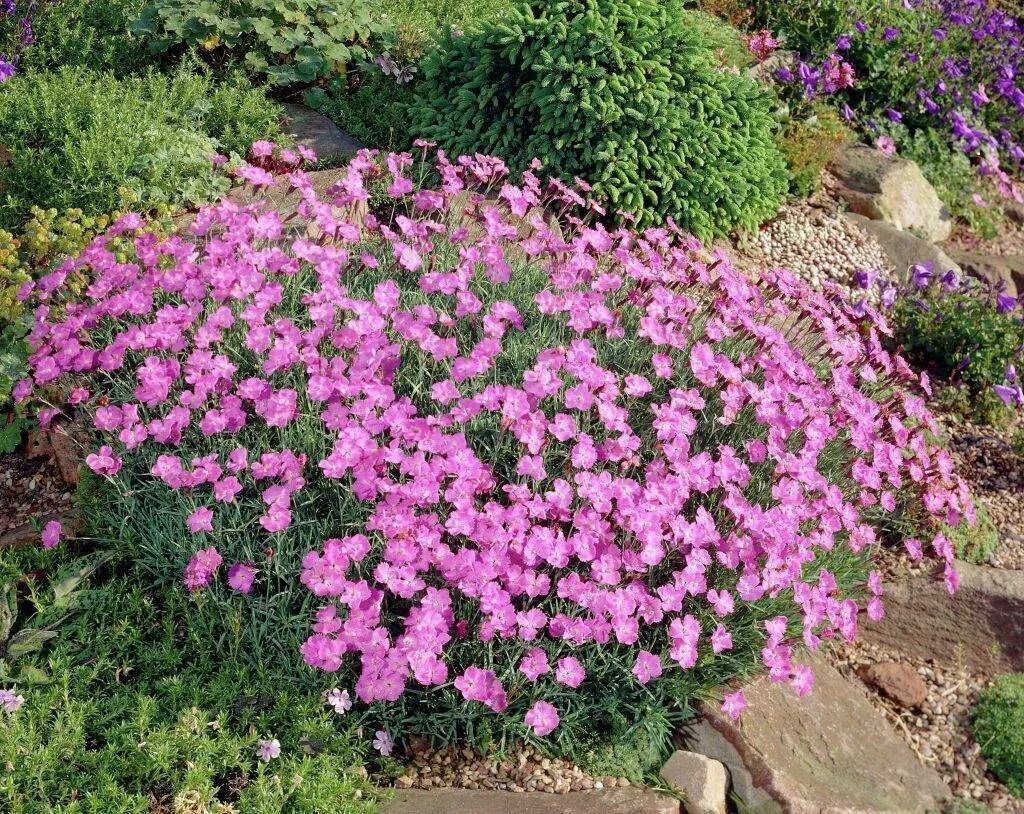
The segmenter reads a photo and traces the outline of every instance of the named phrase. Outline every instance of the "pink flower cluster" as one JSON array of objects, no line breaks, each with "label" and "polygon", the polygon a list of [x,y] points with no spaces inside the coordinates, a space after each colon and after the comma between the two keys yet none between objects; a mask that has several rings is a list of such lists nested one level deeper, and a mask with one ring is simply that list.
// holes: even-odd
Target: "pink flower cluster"
[{"label": "pink flower cluster", "polygon": [[[255,517],[267,536],[298,533],[291,512],[312,494],[361,504],[366,524],[314,542],[295,575],[312,594],[326,600],[301,651],[306,663],[326,671],[352,671],[359,700],[394,702],[408,689],[453,686],[466,701],[499,713],[515,703],[538,738],[559,726],[558,709],[538,697],[555,684],[576,689],[592,679],[578,656],[586,645],[628,647],[636,660],[625,666],[642,685],[705,664],[731,649],[741,610],[765,597],[786,599],[790,614],[760,620],[761,661],[773,679],[808,692],[813,676],[793,659],[792,624],[810,649],[826,637],[854,637],[862,595],[872,616],[882,615],[880,579],[845,587],[828,569],[809,566],[836,547],[861,552],[879,543],[870,519],[910,494],[933,519],[955,523],[973,510],[948,454],[931,440],[936,426],[918,390],[928,385],[883,346],[885,326],[877,315],[865,322],[839,297],[813,293],[785,271],[766,272],[757,284],[674,228],[608,231],[572,213],[584,201],[575,191],[527,172],[516,186],[496,158],[438,156],[439,188],[414,191],[411,156],[361,152],[323,200],[304,171],[254,180],[261,186],[286,185],[299,196],[298,213],[287,218],[264,203],[226,201],[199,211],[187,234],[159,238],[129,215],[75,258],[22,293],[36,301],[31,377],[17,386],[21,399],[71,374],[121,383],[94,390],[131,395],[83,401],[104,443],[88,462],[99,475],[156,478],[183,498],[182,532],[230,546],[230,534],[218,536],[222,513]],[[454,664],[445,656],[466,638],[517,654],[510,663]],[[211,584],[223,560],[216,547],[205,547],[189,559],[184,582],[191,591]],[[370,208],[369,184],[381,175],[396,205],[393,219]],[[234,564],[227,579],[238,592],[253,590],[253,565]],[[68,299],[63,280],[72,272],[86,272],[92,282],[81,299]],[[930,544],[955,584],[950,543],[936,534]],[[110,245],[116,238],[134,243],[133,259],[119,262]],[[195,456],[190,437],[222,451]],[[910,554],[922,557],[924,544],[908,540]],[[557,227],[545,212],[562,211]]]}]

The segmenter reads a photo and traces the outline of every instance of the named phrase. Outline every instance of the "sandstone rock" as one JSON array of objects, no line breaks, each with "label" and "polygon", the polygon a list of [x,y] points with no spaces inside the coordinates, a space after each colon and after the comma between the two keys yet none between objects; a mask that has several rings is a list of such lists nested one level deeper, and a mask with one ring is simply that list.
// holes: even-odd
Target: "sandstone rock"
[{"label": "sandstone rock", "polygon": [[40,429],[36,429],[28,433],[25,443],[25,453],[27,457],[31,459],[51,456],[53,452],[49,438],[49,434],[46,430]]},{"label": "sandstone rock", "polygon": [[1024,256],[999,256],[953,251],[953,257],[965,272],[978,279],[997,287],[1002,283],[1007,294],[1015,297],[1024,294]]},{"label": "sandstone rock", "polygon": [[865,666],[857,673],[865,683],[874,687],[882,694],[902,707],[909,709],[921,707],[927,699],[927,686],[914,668],[908,664],[893,662],[881,662]]},{"label": "sandstone rock", "polygon": [[917,263],[931,263],[939,273],[952,269],[961,272],[959,265],[939,247],[908,232],[900,230],[890,224],[877,220],[873,220],[855,213],[846,213],[846,218],[878,241],[890,262],[895,268],[899,278],[903,283],[908,280],[907,269]]},{"label": "sandstone rock", "polygon": [[885,600],[886,617],[879,623],[864,622],[859,634],[865,641],[901,651],[905,654],[950,665],[960,663],[973,671],[991,674],[1024,670],[1024,571],[999,569],[958,562],[957,569],[960,574],[960,588],[956,595],[950,597],[941,578],[916,577],[887,586]]},{"label": "sandstone rock", "polygon": [[313,150],[320,161],[334,164],[345,161],[363,146],[357,141],[346,134],[330,119],[303,105],[290,103],[283,105],[287,119],[283,131],[293,136],[298,144]]},{"label": "sandstone rock", "polygon": [[851,143],[841,149],[829,169],[840,182],[837,190],[853,211],[872,219],[888,222],[900,230],[913,230],[931,242],[944,240],[949,237],[952,227],[950,214],[915,162],[894,156],[890,157],[871,147]]},{"label": "sandstone rock", "polygon": [[724,765],[701,754],[679,750],[674,753],[660,770],[660,775],[664,781],[683,794],[684,800],[683,804],[686,814],[726,814],[726,798],[728,786],[728,778]]},{"label": "sandstone rock", "polygon": [[80,429],[72,424],[59,424],[51,428],[46,435],[52,457],[64,481],[71,486],[76,486],[80,479],[80,470],[84,462],[83,446],[84,438]]},{"label": "sandstone rock", "polygon": [[382,814],[679,814],[679,802],[670,796],[633,786],[620,788],[562,794],[554,794],[542,792],[515,792],[455,789],[446,788],[401,790],[396,792],[394,798],[382,806]]},{"label": "sandstone rock", "polygon": [[1002,201],[1003,210],[1006,217],[1012,222],[1018,225],[1024,225],[1024,203],[1011,200]]},{"label": "sandstone rock", "polygon": [[727,718],[716,705],[701,705],[702,718],[691,737],[690,748],[724,763],[730,772],[733,790],[742,800],[746,810],[775,814],[875,814],[886,812],[921,813],[939,808],[950,792],[933,769],[924,767],[862,692],[817,655],[809,658],[816,675],[815,689],[808,697],[798,698],[786,684],[773,684],[765,677],[758,678],[745,689],[749,705],[737,723]]}]

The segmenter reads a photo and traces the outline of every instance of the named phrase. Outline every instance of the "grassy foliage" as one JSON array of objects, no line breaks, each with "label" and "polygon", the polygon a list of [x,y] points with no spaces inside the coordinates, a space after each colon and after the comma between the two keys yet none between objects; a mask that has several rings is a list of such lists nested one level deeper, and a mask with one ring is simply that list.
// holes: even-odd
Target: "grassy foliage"
[{"label": "grassy foliage", "polygon": [[686,229],[707,238],[738,225],[755,226],[775,211],[786,186],[785,165],[773,142],[772,102],[751,80],[719,70],[707,42],[681,13],[653,0],[564,0],[556,3],[526,2],[496,23],[446,42],[425,60],[412,116],[414,132],[454,153],[493,153],[520,170],[537,157],[549,171],[566,179],[579,175],[610,208],[636,214],[643,225],[673,217]]},{"label": "grassy foliage", "polygon": [[[57,602],[54,588],[96,557],[92,542],[84,551],[5,551],[0,556],[0,583],[18,587],[23,617],[37,609],[33,624],[56,623],[58,635],[35,662],[49,673],[49,683],[18,683],[26,704],[5,720],[0,754],[0,797],[11,814],[75,811],[84,814],[148,814],[154,810],[198,814],[238,811],[266,814],[364,813],[373,811],[376,792],[355,769],[365,758],[355,724],[333,714],[308,682],[301,685],[270,663],[245,665],[224,656],[219,638],[210,638],[194,623],[204,610],[180,588],[153,592],[127,562],[108,563],[65,602]],[[266,764],[256,761],[256,741],[270,736],[281,740],[282,757]]]},{"label": "grassy foliage", "polygon": [[147,209],[163,203],[173,204],[202,202],[224,191],[228,182],[214,171],[209,158],[215,151],[244,153],[253,140],[277,134],[279,110],[263,93],[237,80],[220,83],[181,67],[172,76],[153,73],[119,80],[110,74],[78,69],[16,77],[8,82],[0,96],[0,127],[11,160],[0,168],[0,226],[7,228],[19,224],[32,206],[60,209],[78,207],[88,215],[104,214],[126,204]]},{"label": "grassy foliage", "polygon": [[1014,795],[1024,797],[1024,674],[1008,674],[997,678],[994,685],[981,693],[973,714],[973,735],[988,763],[989,768],[1008,788]]},{"label": "grassy foliage", "polygon": [[[152,60],[143,42],[129,33],[129,24],[139,13],[144,0],[60,0],[36,4],[33,19],[34,43],[24,51],[20,69],[26,72],[50,71],[69,66],[112,72],[121,75],[137,72]],[[14,36],[20,24],[17,14],[6,18],[0,14],[0,42],[4,42],[4,31],[8,30],[7,40]]]},{"label": "grassy foliage", "polygon": [[828,108],[820,105],[811,117],[804,119],[793,119],[787,122],[777,138],[779,148],[785,158],[790,174],[789,190],[795,196],[806,197],[817,191],[820,186],[822,171],[834,158],[843,142],[847,139],[849,132],[837,114]]}]

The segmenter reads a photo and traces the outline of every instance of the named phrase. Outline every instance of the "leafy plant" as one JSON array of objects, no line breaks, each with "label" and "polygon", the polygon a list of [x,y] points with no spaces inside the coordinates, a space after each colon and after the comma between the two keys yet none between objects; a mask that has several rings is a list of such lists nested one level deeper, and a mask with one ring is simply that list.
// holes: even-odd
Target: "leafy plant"
[{"label": "leafy plant", "polygon": [[[76,809],[97,814],[143,814],[155,810],[200,814],[229,814],[238,810],[258,814],[371,814],[382,794],[365,779],[365,742],[358,736],[356,722],[336,715],[318,693],[299,686],[269,663],[257,669],[226,658],[217,640],[194,636],[192,622],[205,611],[179,588],[155,591],[128,562],[108,562],[86,579],[85,570],[98,564],[66,544],[51,552],[28,549],[0,552],[0,574],[4,580],[21,580],[32,586],[46,621],[31,625],[50,628],[73,607],[74,614],[60,623],[59,636],[47,640],[46,655],[23,654],[18,662],[32,669],[46,669],[49,681],[17,686],[24,703],[13,713],[4,713],[0,753],[0,797],[11,814],[46,814],[77,800]],[[255,757],[259,739],[278,738],[282,756],[264,764]],[[54,584],[46,585],[46,573],[56,573]]]},{"label": "leafy plant", "polygon": [[414,135],[436,142],[452,153],[495,153],[519,171],[538,157],[547,171],[568,180],[578,175],[610,209],[635,214],[642,226],[673,218],[685,229],[706,239],[740,225],[752,227],[775,212],[787,185],[784,161],[773,144],[772,99],[751,80],[719,69],[713,53],[684,15],[655,0],[561,0],[524,3],[497,22],[446,41],[423,61],[423,74],[411,112]]},{"label": "leafy plant", "polygon": [[214,152],[245,152],[253,140],[278,133],[279,107],[238,77],[224,83],[191,73],[183,66],[170,76],[153,73],[122,79],[81,69],[64,69],[56,73],[19,76],[9,81],[0,97],[0,127],[10,158],[0,169],[0,225],[9,229],[21,223],[34,205],[46,209],[80,208],[88,217],[110,212],[128,203],[146,210],[164,204],[196,204],[218,196],[230,183],[210,162]]},{"label": "leafy plant", "polygon": [[977,505],[976,508],[977,522],[972,526],[964,521],[955,526],[947,527],[946,536],[952,542],[958,558],[979,565],[984,564],[989,556],[998,546],[1000,541],[999,532],[984,506]]},{"label": "leafy plant", "polygon": [[50,621],[42,621],[40,611],[44,606],[43,600],[33,592],[27,601],[36,609],[26,619],[19,611],[19,585],[14,581],[0,587],[0,683],[29,684],[47,683],[50,679],[46,672],[34,663],[45,644],[58,636],[58,630],[76,610],[84,596],[81,584],[105,562],[107,557],[100,555],[81,565],[76,570],[53,584],[45,602],[45,614]]},{"label": "leafy plant", "polygon": [[24,416],[14,415],[0,416],[0,454],[12,454],[20,445],[25,431],[31,426],[31,422]]},{"label": "leafy plant", "polygon": [[1004,306],[993,301],[993,295],[973,280],[958,281],[947,275],[944,280],[938,279],[925,267],[916,267],[923,288],[912,290],[898,302],[895,313],[896,338],[902,345],[909,359],[941,380],[964,384],[972,395],[975,418],[989,422],[1000,412],[998,400],[993,391],[994,386],[1004,384],[1007,366],[1019,360],[1024,344],[1024,323],[1020,309],[1012,299]]},{"label": "leafy plant", "polygon": [[242,60],[247,70],[262,75],[273,85],[307,84],[319,79],[345,74],[349,66],[369,57],[372,41],[386,30],[385,21],[368,0],[149,0],[133,28],[135,33],[149,38],[153,50],[161,52],[184,46],[197,48],[216,64],[232,58]]},{"label": "leafy plant", "polygon": [[1011,793],[1019,797],[1024,797],[1024,674],[1007,674],[996,678],[993,685],[982,691],[974,710],[972,719],[974,740],[978,743],[992,773],[1007,786]]},{"label": "leafy plant", "polygon": [[797,118],[787,121],[777,139],[778,146],[786,161],[790,174],[789,191],[797,197],[808,197],[820,188],[822,172],[835,157],[840,147],[849,136],[849,131],[836,113],[821,105],[808,118]]}]

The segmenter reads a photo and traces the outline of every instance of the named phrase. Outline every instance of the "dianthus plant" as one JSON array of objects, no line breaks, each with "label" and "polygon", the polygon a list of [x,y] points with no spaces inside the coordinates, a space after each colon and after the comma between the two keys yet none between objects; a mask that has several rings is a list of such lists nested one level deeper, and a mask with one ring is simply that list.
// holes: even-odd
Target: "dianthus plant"
[{"label": "dianthus plant", "polygon": [[[856,634],[859,607],[881,616],[881,577],[869,567],[882,517],[912,506],[921,517],[953,524],[972,509],[947,453],[938,447],[917,376],[883,347],[881,318],[862,319],[837,295],[815,294],[785,272],[765,272],[756,283],[670,226],[639,232],[591,227],[586,199],[557,181],[544,183],[530,170],[514,183],[501,161],[481,156],[418,162],[409,154],[360,153],[323,197],[291,156],[270,159],[265,143],[238,173],[258,191],[275,184],[292,199],[290,215],[254,193],[200,210],[186,233],[162,238],[128,215],[75,258],[22,293],[36,303],[30,379],[18,384],[18,396],[67,393],[41,416],[85,415],[100,436],[87,464],[119,490],[121,500],[106,507],[154,577],[181,581],[223,626],[216,635],[245,638],[252,657],[304,660],[306,681],[350,690],[365,714],[400,735],[416,730],[444,739],[495,735],[563,739],[620,721],[671,720],[693,699],[759,666],[803,695],[814,679],[794,647]],[[912,555],[944,558],[951,591],[955,586],[951,546],[940,533],[904,542]],[[62,284],[72,274],[86,274],[92,283],[80,299]],[[738,715],[743,696],[731,693],[726,708]]]}]

